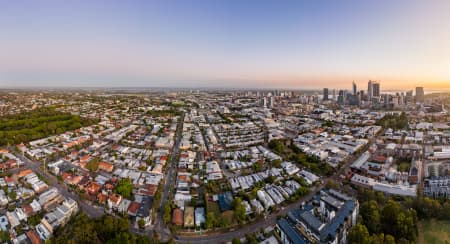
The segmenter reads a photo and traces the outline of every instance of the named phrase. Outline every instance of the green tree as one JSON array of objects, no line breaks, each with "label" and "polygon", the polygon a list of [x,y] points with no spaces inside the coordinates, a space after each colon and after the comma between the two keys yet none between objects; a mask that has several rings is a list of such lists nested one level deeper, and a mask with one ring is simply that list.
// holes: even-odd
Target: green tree
[{"label": "green tree", "polygon": [[385,235],[384,242],[386,244],[394,244],[396,243],[395,238],[391,235]]},{"label": "green tree", "polygon": [[171,212],[172,208],[171,208],[170,204],[168,204],[166,203],[164,207],[163,218],[163,219],[165,223],[169,223],[171,219]]},{"label": "green tree", "polygon": [[9,232],[0,230],[0,239],[2,242],[3,243],[9,243],[10,241],[10,237]]},{"label": "green tree", "polygon": [[142,218],[138,220],[138,224],[139,228],[144,229],[145,227],[145,222]]},{"label": "green tree", "polygon": [[240,197],[236,197],[234,200],[233,204],[234,214],[235,219],[240,223],[242,223],[245,219],[246,215],[245,214],[246,212],[245,207],[242,202],[242,200]]},{"label": "green tree", "polygon": [[73,238],[76,243],[93,243],[97,242],[97,232],[95,224],[91,222],[86,214],[83,213],[79,215],[77,220],[74,226],[73,233]]},{"label": "green tree", "polygon": [[387,233],[395,236],[395,230],[392,228],[396,225],[397,221],[398,214],[402,211],[400,204],[392,200],[389,200],[382,210],[382,215],[383,229],[384,233]]},{"label": "green tree", "polygon": [[372,200],[371,201],[362,203],[360,209],[360,213],[363,219],[365,225],[370,233],[378,233],[380,227],[381,221],[378,205],[376,201]]},{"label": "green tree", "polygon": [[235,237],[235,238],[232,239],[232,244],[241,244],[241,243],[240,239],[239,239]]},{"label": "green tree", "polygon": [[205,223],[205,227],[208,229],[210,229],[217,226],[217,220],[215,214],[212,212],[208,212],[206,218]]},{"label": "green tree", "polygon": [[369,233],[367,229],[364,225],[360,224],[357,224],[350,229],[348,236],[348,243],[351,244],[355,243],[356,244],[369,243],[370,241],[370,237]]},{"label": "green tree", "polygon": [[126,178],[119,180],[118,184],[115,190],[117,191],[115,192],[121,195],[125,198],[131,198],[132,196],[133,185],[130,179],[129,178]]},{"label": "green tree", "polygon": [[86,169],[87,169],[92,172],[96,172],[98,169],[99,163],[98,159],[95,158],[93,159],[86,164]]},{"label": "green tree", "polygon": [[8,197],[12,199],[12,200],[16,200],[17,196],[16,192],[13,190],[9,192],[8,193]]}]

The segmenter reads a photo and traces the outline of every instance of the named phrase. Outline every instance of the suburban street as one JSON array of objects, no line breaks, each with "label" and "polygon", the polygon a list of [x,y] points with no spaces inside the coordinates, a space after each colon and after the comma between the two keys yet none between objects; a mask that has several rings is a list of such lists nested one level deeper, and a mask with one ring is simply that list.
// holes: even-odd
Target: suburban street
[{"label": "suburban street", "polygon": [[[177,160],[179,152],[179,148],[181,140],[183,127],[184,117],[184,112],[180,119],[180,121],[178,125],[175,143],[172,150],[171,159],[169,163],[169,167],[168,172],[165,178],[164,189],[162,194],[161,203],[158,209],[157,218],[153,230],[157,232],[161,240],[168,240],[171,234],[169,229],[164,226],[163,219],[164,207],[167,202],[171,185],[175,180],[176,175],[175,174],[175,169],[177,165],[178,161]],[[152,233],[149,234],[152,236]]]},{"label": "suburban street", "polygon": [[78,194],[70,192],[67,186],[63,183],[58,182],[56,177],[44,171],[40,162],[34,162],[29,159],[21,154],[14,151],[14,155],[24,162],[26,167],[31,169],[39,174],[48,182],[50,187],[56,187],[63,196],[71,198],[77,201],[80,207],[88,216],[92,218],[96,218],[101,217],[104,213],[103,208],[90,205],[85,202],[86,201],[81,200]]}]

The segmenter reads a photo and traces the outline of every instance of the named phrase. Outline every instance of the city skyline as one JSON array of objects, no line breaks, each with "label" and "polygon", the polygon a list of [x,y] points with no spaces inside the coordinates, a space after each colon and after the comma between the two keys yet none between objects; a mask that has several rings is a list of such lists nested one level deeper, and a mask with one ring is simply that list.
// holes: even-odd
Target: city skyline
[{"label": "city skyline", "polygon": [[250,2],[228,1],[224,2],[196,1],[188,3],[181,1],[164,2],[160,1],[94,1],[84,2],[30,1],[16,2],[0,1],[0,6],[4,13],[0,15],[0,25],[2,29],[0,51],[0,86],[5,87],[158,87],[252,88],[321,89],[325,87],[332,89],[352,89],[351,82],[355,82],[360,90],[369,79],[383,82],[382,90],[412,90],[421,85],[427,90],[450,90],[450,49],[447,44],[450,40],[450,2],[436,0],[431,4],[425,1],[378,1],[373,3],[356,1],[341,2],[323,1],[287,1],[282,4],[274,1]]}]

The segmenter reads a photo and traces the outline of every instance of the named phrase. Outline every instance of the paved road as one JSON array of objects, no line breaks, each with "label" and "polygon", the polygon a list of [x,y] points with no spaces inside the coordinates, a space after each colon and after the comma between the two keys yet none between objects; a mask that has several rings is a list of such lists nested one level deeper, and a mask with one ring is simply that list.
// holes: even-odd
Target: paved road
[{"label": "paved road", "polygon": [[81,200],[78,194],[70,192],[68,187],[64,183],[60,183],[55,176],[48,173],[43,170],[40,162],[34,162],[18,153],[14,154],[23,161],[27,167],[31,169],[39,174],[46,179],[50,186],[53,186],[57,188],[61,194],[65,197],[71,198],[78,202],[78,203],[81,208],[88,216],[92,218],[96,218],[101,217],[104,213],[103,207],[98,207],[87,204],[85,201]]},{"label": "paved road", "polygon": [[[162,195],[161,202],[158,212],[156,221],[154,226],[154,230],[158,233],[160,240],[167,241],[171,237],[171,233],[169,229],[164,226],[163,219],[164,207],[167,202],[168,197],[171,184],[175,181],[175,176],[177,165],[177,160],[179,152],[179,148],[182,136],[183,127],[184,121],[184,113],[183,113],[177,128],[177,132],[174,147],[173,147],[171,159],[169,163],[169,169],[167,174],[165,178],[164,186],[164,190]],[[152,233],[149,234],[152,236]]]}]

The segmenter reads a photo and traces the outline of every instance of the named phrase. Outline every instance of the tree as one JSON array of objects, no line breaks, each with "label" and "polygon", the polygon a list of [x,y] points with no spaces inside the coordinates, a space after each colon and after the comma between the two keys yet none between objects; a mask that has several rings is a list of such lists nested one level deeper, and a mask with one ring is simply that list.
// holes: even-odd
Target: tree
[{"label": "tree", "polygon": [[93,243],[97,242],[97,235],[96,228],[94,224],[95,223],[90,222],[88,216],[83,213],[78,216],[77,222],[76,220],[73,231],[73,238],[76,243]]},{"label": "tree", "polygon": [[396,225],[397,221],[397,217],[398,215],[402,210],[400,204],[392,200],[389,200],[382,210],[382,215],[383,229],[384,233],[386,233],[391,234],[395,236],[395,230],[392,228]]},{"label": "tree", "polygon": [[0,239],[2,242],[3,243],[9,243],[10,241],[10,236],[9,232],[0,230]]},{"label": "tree", "polygon": [[282,161],[279,159],[275,159],[277,160],[274,160],[270,163],[272,163],[272,167],[277,168],[281,168]]},{"label": "tree", "polygon": [[118,184],[115,190],[117,191],[115,192],[121,195],[125,198],[130,198],[132,197],[132,193],[133,187],[131,180],[129,178],[126,178],[119,180]]},{"label": "tree", "polygon": [[255,234],[248,234],[244,237],[246,237],[247,243],[251,244],[255,244],[259,243],[257,239]]},{"label": "tree", "polygon": [[394,244],[396,243],[395,238],[391,235],[385,235],[384,243],[387,244]]},{"label": "tree", "polygon": [[56,238],[52,239],[52,243],[126,243],[133,243],[146,244],[150,243],[150,239],[146,236],[142,236],[133,234],[129,231],[129,224],[127,218],[117,218],[110,216],[104,216],[98,219],[89,219],[86,214],[82,213],[70,220],[70,222],[64,228]]},{"label": "tree", "polygon": [[208,212],[206,218],[205,223],[205,227],[208,229],[210,229],[216,226],[217,225],[217,221],[214,213],[212,212]]},{"label": "tree", "polygon": [[104,237],[102,238],[109,239],[113,238],[115,229],[116,228],[115,223],[116,222],[112,216],[106,215],[104,217],[103,216],[101,221],[100,219],[101,224],[98,229],[100,235]]},{"label": "tree", "polygon": [[418,222],[416,211],[413,209],[406,210],[402,209],[400,204],[392,200],[389,200],[382,210],[382,220],[383,230],[385,234],[389,234],[393,236],[398,240],[405,239],[409,241],[415,241],[417,236],[417,220]]},{"label": "tree", "polygon": [[240,239],[239,239],[235,237],[235,238],[232,239],[232,244],[241,244],[241,243]]},{"label": "tree", "polygon": [[145,227],[145,222],[142,218],[138,220],[138,224],[139,228],[144,229]]},{"label": "tree", "polygon": [[245,219],[246,215],[245,214],[246,212],[245,207],[242,202],[242,200],[240,197],[236,197],[234,200],[233,204],[234,214],[235,219],[240,223],[242,223]]},{"label": "tree", "polygon": [[443,218],[446,219],[450,219],[450,204],[449,202],[445,202],[443,206]]},{"label": "tree", "polygon": [[13,190],[9,192],[8,193],[8,197],[15,201],[17,197],[17,195],[15,191]]},{"label": "tree", "polygon": [[172,211],[170,204],[168,204],[166,203],[164,207],[163,218],[163,219],[165,223],[169,223],[171,219],[171,209]]},{"label": "tree", "polygon": [[86,169],[87,169],[92,172],[96,172],[98,169],[99,163],[98,159],[94,159],[96,158],[93,159],[86,164]]},{"label": "tree", "polygon": [[370,241],[370,237],[369,233],[367,229],[364,225],[360,224],[357,224],[350,229],[348,236],[348,243],[352,244],[353,243],[357,244],[364,243],[369,243]]},{"label": "tree", "polygon": [[271,140],[268,145],[270,149],[272,149],[275,153],[280,154],[281,154],[285,151],[284,144],[278,140]]},{"label": "tree", "polygon": [[368,202],[364,202],[361,206],[360,211],[360,213],[363,219],[365,225],[370,233],[378,233],[381,221],[378,205],[376,201],[372,200]]},{"label": "tree", "polygon": [[380,234],[375,234],[370,237],[370,244],[395,244],[395,238],[393,236],[389,235],[385,235],[382,233]]}]

